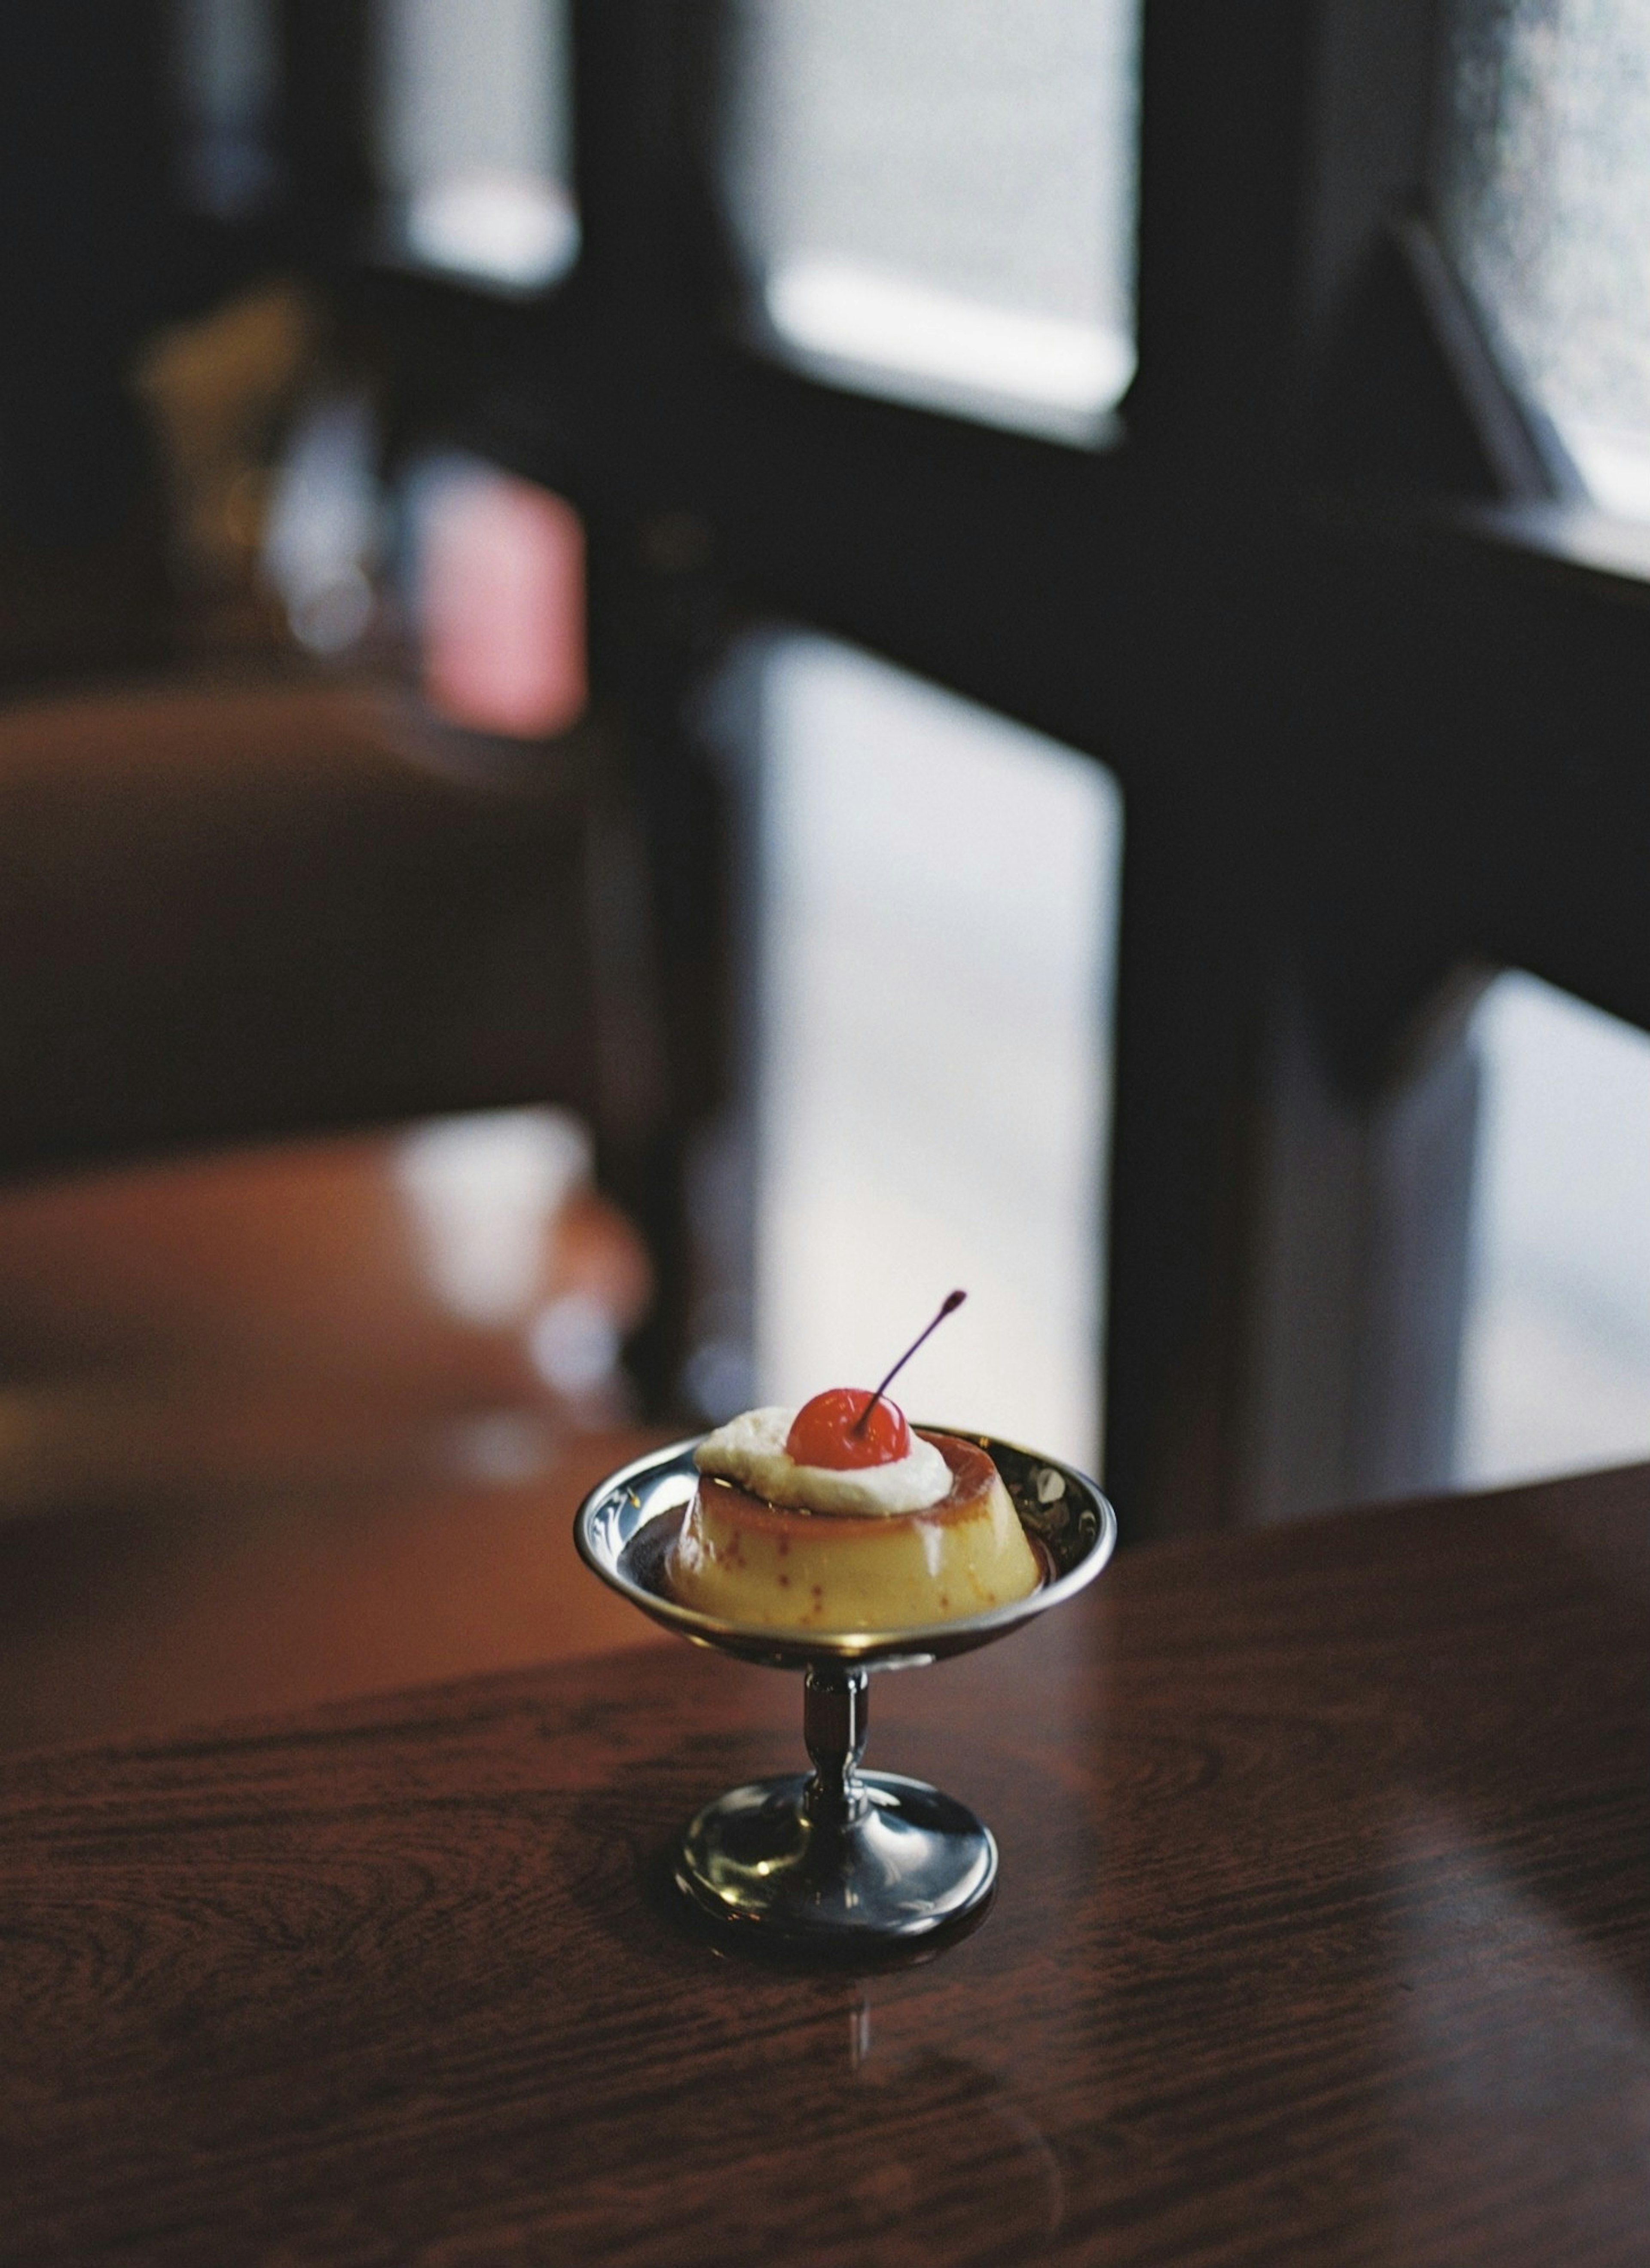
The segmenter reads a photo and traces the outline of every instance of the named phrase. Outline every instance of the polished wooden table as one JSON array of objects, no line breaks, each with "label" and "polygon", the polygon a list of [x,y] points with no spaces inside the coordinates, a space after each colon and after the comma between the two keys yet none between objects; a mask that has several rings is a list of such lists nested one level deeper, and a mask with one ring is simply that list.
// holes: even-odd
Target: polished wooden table
[{"label": "polished wooden table", "polygon": [[499,1112],[161,1160],[0,1189],[0,1750],[137,1735],[647,1642],[649,1628],[622,1600],[583,1579],[570,1533],[573,1508],[597,1477],[666,1434],[637,1435],[617,1372],[560,1385],[534,1351],[545,1322],[607,1322],[615,1339],[645,1311],[649,1264],[637,1232],[582,1179],[555,1113]]},{"label": "polished wooden table", "polygon": [[1003,1848],[1000,1894],[983,1928],[925,1963],[862,1977],[795,1973],[711,1950],[659,1900],[654,1866],[666,1838],[707,1794],[799,1758],[795,1683],[668,1644],[145,1745],[41,1752],[0,1766],[0,2260],[24,2263],[645,2264],[1005,2263],[1640,2264],[1650,2254],[1650,1468],[1483,1499],[1418,1504],[1125,1556],[1077,1607],[965,1661],[874,1682],[871,1761],[935,1778],[991,1820]]}]

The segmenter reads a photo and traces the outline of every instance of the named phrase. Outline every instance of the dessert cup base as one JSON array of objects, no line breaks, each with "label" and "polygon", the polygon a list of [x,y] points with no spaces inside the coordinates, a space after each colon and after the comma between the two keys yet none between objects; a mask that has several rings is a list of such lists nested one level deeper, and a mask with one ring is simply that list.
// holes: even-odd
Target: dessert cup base
[{"label": "dessert cup base", "polygon": [[995,1887],[998,1855],[991,1832],[966,1808],[926,1784],[901,1776],[869,1772],[852,1775],[840,1800],[829,1800],[817,1778],[798,1773],[748,1785],[727,1792],[697,1814],[674,1854],[674,1884],[699,1916],[728,1939],[835,1958],[916,1943],[946,1931],[983,1906]]}]

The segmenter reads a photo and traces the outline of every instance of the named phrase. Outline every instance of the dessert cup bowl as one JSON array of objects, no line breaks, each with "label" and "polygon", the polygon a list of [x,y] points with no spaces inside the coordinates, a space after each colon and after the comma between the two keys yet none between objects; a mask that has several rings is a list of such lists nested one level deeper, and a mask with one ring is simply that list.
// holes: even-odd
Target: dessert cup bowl
[{"label": "dessert cup bowl", "polygon": [[674,1852],[674,1880],[689,1905],[724,1936],[811,1957],[862,1958],[931,1940],[981,1912],[996,1886],[997,1848],[989,1830],[960,1803],[915,1779],[861,1771],[870,1671],[919,1667],[998,1639],[1073,1595],[1100,1573],[1116,1546],[1116,1518],[1094,1481],[1064,1462],[961,1427],[923,1426],[976,1444],[991,1457],[1044,1568],[1045,1581],[1027,1597],[970,1616],[902,1630],[791,1631],[726,1621],[679,1604],[667,1588],[667,1557],[697,1484],[694,1436],[634,1461],[593,1489],[576,1515],[577,1549],[595,1573],[654,1620],[691,1641],[761,1664],[804,1673],[804,1734],[814,1771],[734,1788],[709,1805],[689,1823]]}]

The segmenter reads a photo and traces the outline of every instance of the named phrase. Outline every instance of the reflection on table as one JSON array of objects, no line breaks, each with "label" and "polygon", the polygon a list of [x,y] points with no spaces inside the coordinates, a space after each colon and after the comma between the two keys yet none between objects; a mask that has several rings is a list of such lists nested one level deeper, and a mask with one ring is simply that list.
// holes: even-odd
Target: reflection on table
[{"label": "reflection on table", "polygon": [[578,1566],[568,1533],[578,1497],[605,1469],[659,1438],[630,1422],[617,1353],[648,1300],[648,1266],[634,1232],[592,1189],[583,1134],[557,1113],[526,1110],[429,1122],[399,1130],[240,1150],[16,1188],[0,1195],[0,1746],[167,1730],[189,1722],[638,1642],[645,1630]]}]

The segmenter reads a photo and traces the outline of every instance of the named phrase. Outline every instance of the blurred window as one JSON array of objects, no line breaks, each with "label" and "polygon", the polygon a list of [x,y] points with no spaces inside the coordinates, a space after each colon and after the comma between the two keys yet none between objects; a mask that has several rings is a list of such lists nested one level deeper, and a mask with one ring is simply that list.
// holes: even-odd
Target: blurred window
[{"label": "blurred window", "polygon": [[1112,983],[1122,802],[1112,776],[1083,756],[863,653],[813,635],[776,640],[760,666],[761,777],[755,1386],[761,1399],[798,1403],[829,1383],[871,1383],[956,1284],[971,1297],[912,1364],[902,1399],[914,1414],[993,1429],[1092,1463],[1097,1454]]},{"label": "blurred window", "polygon": [[1492,985],[1474,1019],[1484,1083],[1473,1225],[1473,1260],[1463,1351],[1458,1480],[1479,1486],[1650,1456],[1650,1037],[1523,974],[1511,973]]},{"label": "blurred window", "polygon": [[1491,324],[1514,384],[1551,423],[1595,500],[1608,511],[1650,519],[1650,13],[1639,0],[1451,0],[1439,197],[1443,230],[1458,266]]},{"label": "blurred window", "polygon": [[510,291],[540,290],[565,274],[578,255],[579,232],[571,186],[568,27],[566,0],[379,0],[376,18],[377,162],[397,250],[411,262]]},{"label": "blurred window", "polygon": [[280,58],[274,0],[176,0],[173,26],[177,91],[182,118],[182,190],[187,202],[219,219],[234,220],[255,212],[269,201],[277,183],[273,134],[280,84]]},{"label": "blurred window", "polygon": [[1138,0],[733,0],[725,174],[730,221],[752,279],[757,328],[785,357],[844,385],[1069,438],[1094,438],[1134,372],[1133,299]]}]

